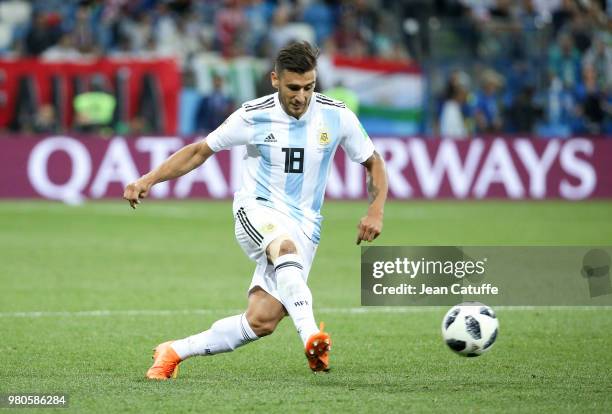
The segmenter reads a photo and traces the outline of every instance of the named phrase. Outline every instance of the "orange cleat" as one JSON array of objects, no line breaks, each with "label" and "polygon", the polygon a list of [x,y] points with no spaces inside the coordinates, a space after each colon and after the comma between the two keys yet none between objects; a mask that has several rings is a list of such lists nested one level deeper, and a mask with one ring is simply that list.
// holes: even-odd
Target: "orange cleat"
[{"label": "orange cleat", "polygon": [[168,341],[158,345],[154,350],[153,358],[154,360],[153,364],[146,374],[147,379],[166,380],[170,378],[175,378],[178,376],[179,366],[181,360],[172,347],[170,346],[173,341]]},{"label": "orange cleat", "polygon": [[314,334],[309,337],[305,346],[305,354],[308,360],[310,369],[314,372],[321,372],[319,371],[328,372],[329,370],[329,352],[331,349],[331,339],[329,334],[323,331],[324,329],[324,323],[320,322],[320,332]]}]

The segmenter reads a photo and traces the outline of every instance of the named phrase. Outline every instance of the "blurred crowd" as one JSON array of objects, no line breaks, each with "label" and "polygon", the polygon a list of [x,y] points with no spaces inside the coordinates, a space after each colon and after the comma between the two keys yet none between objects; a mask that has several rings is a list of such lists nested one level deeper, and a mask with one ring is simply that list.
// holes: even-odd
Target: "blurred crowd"
[{"label": "blurred crowd", "polygon": [[451,66],[447,73],[446,82],[436,102],[435,129],[443,136],[466,136],[474,134],[531,133],[547,137],[563,137],[579,134],[612,136],[612,26],[610,18],[612,2],[599,2],[587,0],[529,0],[520,1],[500,0],[481,1],[459,0],[447,12],[461,19],[453,28],[467,43],[470,62]]},{"label": "blurred crowd", "polygon": [[178,56],[184,65],[198,52],[215,51],[228,58],[246,55],[267,58],[274,56],[277,50],[289,41],[298,38],[308,39],[321,46],[328,45],[343,54],[357,57],[377,55],[392,59],[405,59],[409,57],[404,45],[400,23],[394,13],[393,1],[346,0],[327,1],[317,0],[277,1],[271,0],[33,0],[6,0],[0,2],[2,24],[12,26],[0,43],[0,53],[24,56],[40,56],[53,59],[70,59],[98,55]]},{"label": "blurred crowd", "polygon": [[[612,0],[200,0],[0,0],[0,57],[39,57],[50,60],[75,60],[100,56],[123,57],[176,57],[188,77],[193,57],[203,53],[213,53],[229,59],[244,56],[270,59],[288,40],[305,39],[317,44],[326,55],[340,54],[354,58],[374,57],[396,61],[414,62],[422,66],[429,86],[429,96],[421,132],[456,137],[493,133],[532,133],[545,136],[568,136],[574,134],[612,135]],[[209,117],[195,120],[198,129],[209,129],[236,106],[232,98],[223,93],[223,79],[215,79],[215,87],[209,96],[203,96],[194,117]]]}]

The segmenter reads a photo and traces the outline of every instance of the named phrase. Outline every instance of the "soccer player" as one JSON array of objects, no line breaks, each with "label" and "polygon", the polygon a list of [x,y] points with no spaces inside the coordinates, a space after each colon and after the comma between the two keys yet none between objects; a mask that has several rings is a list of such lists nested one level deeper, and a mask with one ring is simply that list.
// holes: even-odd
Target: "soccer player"
[{"label": "soccer player", "polygon": [[303,342],[309,366],[313,372],[328,370],[331,339],[322,322],[318,328],[313,314],[312,295],[307,283],[308,275],[319,242],[322,217],[320,213],[331,163],[337,147],[341,146],[352,160],[362,164],[366,170],[370,203],[366,214],[359,222],[356,242],[373,241],[382,231],[383,209],[387,194],[387,181],[384,162],[356,117],[343,103],[315,92],[317,51],[307,42],[290,44],[278,53],[270,80],[278,92],[246,103],[203,140],[186,146],[175,153],[158,167],[126,187],[123,195],[133,208],[147,195],[154,184],[179,177],[198,167],[216,152],[238,145],[246,146],[242,187],[235,195],[233,207],[236,239],[248,257],[257,263],[248,292],[248,305],[245,313],[218,320],[206,331],[183,339],[165,342],[155,348],[153,365],[146,374],[147,378],[164,380],[176,376],[179,362],[196,355],[212,355],[230,351],[272,333],[280,321],[289,314]]}]

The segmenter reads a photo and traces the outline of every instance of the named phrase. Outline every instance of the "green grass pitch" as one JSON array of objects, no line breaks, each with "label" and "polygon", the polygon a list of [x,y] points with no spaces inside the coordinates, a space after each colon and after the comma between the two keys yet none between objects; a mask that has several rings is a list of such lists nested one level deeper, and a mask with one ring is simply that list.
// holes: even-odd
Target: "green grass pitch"
[{"label": "green grass pitch", "polygon": [[[120,202],[94,202],[76,208],[48,202],[0,202],[0,357],[0,393],[69,393],[69,412],[298,412],[538,412],[603,412],[612,410],[612,309],[499,309],[500,337],[491,352],[479,358],[462,358],[451,353],[440,340],[440,321],[446,309],[420,308],[356,312],[360,301],[359,248],[355,245],[356,225],[366,208],[366,203],[327,203],[321,244],[310,277],[318,319],[324,320],[333,338],[332,373],[315,375],[309,372],[294,325],[286,318],[275,334],[228,354],[192,359],[184,363],[177,381],[147,382],[143,376],[151,361],[151,348],[161,341],[182,337],[207,329],[213,321],[243,308],[253,267],[234,240],[230,202],[166,202],[147,200],[135,212]],[[388,203],[384,233],[375,243],[381,245],[612,245],[612,202],[565,203],[557,202],[449,202]]]}]

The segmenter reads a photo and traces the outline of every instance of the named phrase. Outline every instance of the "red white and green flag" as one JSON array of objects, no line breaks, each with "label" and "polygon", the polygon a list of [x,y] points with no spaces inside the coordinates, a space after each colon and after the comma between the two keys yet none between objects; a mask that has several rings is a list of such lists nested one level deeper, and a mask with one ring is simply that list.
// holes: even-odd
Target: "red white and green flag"
[{"label": "red white and green flag", "polygon": [[393,61],[370,58],[358,59],[336,56],[333,60],[335,71],[335,80],[356,93],[359,98],[359,118],[370,135],[413,135],[418,133],[422,121],[425,90],[425,79],[419,66],[409,62]]}]

